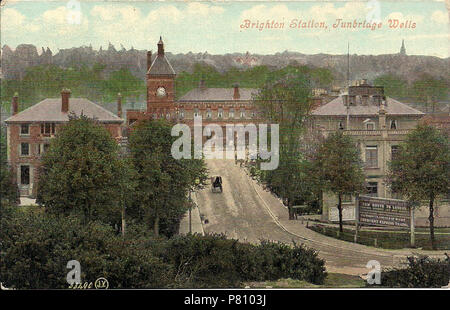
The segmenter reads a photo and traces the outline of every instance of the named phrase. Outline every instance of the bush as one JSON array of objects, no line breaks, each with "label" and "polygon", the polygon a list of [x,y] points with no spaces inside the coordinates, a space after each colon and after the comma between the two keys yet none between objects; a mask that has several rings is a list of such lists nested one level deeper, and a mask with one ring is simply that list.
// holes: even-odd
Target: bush
[{"label": "bush", "polygon": [[161,259],[152,254],[151,244],[133,236],[122,239],[122,235],[117,235],[111,227],[99,222],[92,222],[86,225],[82,225],[80,220],[72,216],[66,217],[58,217],[40,212],[32,211],[28,212],[17,211],[13,212],[5,212],[6,216],[2,218],[2,229],[0,233],[2,262],[0,269],[0,281],[5,287],[22,289],[69,288],[66,277],[70,270],[66,267],[69,260],[76,260],[80,262],[81,268],[81,282],[93,282],[101,276],[107,279],[111,288],[152,288],[167,287],[173,277],[172,267],[162,262]]},{"label": "bush", "polygon": [[235,287],[246,281],[257,281],[276,280],[280,278],[290,278],[304,280],[316,284],[322,284],[326,276],[324,261],[318,258],[316,252],[296,244],[292,247],[284,244],[264,241],[259,245],[241,243],[236,240],[228,239],[223,235],[189,235],[185,236],[178,236],[169,240],[164,255],[164,259],[176,268],[176,285],[187,287]]},{"label": "bush", "polygon": [[326,275],[323,260],[319,259],[316,252],[301,246],[264,241],[259,245],[238,242],[223,235],[196,235],[176,236],[170,239],[155,238],[144,224],[128,223],[126,237],[119,234],[110,226],[98,221],[91,221],[85,225],[83,220],[72,215],[64,217],[46,213],[39,209],[23,210],[8,206],[4,211],[1,219],[0,244],[1,263],[0,268],[0,281],[5,287],[23,289],[68,288],[67,278],[67,263],[71,260],[79,260],[81,267],[81,282],[93,283],[101,276],[108,280],[110,288],[199,288],[238,287],[245,281],[262,281],[289,278],[307,281],[316,284],[322,284]]},{"label": "bush", "polygon": [[439,288],[448,285],[450,278],[450,257],[446,254],[447,258],[444,260],[439,260],[432,259],[426,256],[418,258],[408,257],[408,267],[403,269],[393,269],[386,272],[382,272],[381,277],[381,285],[387,287],[414,288]]}]

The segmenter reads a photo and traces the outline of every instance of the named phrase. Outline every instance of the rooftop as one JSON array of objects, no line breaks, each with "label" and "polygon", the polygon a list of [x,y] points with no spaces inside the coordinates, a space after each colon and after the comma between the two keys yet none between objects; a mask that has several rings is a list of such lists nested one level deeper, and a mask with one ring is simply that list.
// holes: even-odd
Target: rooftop
[{"label": "rooftop", "polygon": [[[343,96],[339,96],[328,103],[318,108],[311,113],[314,116],[347,116],[347,107],[344,103]],[[420,116],[425,115],[424,113],[392,98],[387,97],[385,103],[384,109],[385,109],[387,115],[407,115]],[[372,104],[364,105],[358,104],[348,106],[348,114],[352,116],[369,116],[378,115],[380,108],[380,106]]]},{"label": "rooftop", "polygon": [[68,122],[70,112],[72,112],[79,116],[80,115],[84,115],[90,118],[93,118],[101,122],[108,123],[122,123],[123,120],[109,111],[85,98],[69,98],[69,108],[68,113],[61,112],[61,106],[62,102],[61,98],[47,98],[40,102],[5,120],[6,123],[33,122]]}]

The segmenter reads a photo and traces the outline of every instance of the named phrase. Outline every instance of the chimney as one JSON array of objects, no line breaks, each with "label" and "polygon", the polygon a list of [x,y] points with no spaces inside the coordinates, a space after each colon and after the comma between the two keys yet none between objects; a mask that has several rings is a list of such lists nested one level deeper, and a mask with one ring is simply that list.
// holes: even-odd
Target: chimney
[{"label": "chimney", "polygon": [[205,80],[201,79],[199,83],[199,89],[202,91],[206,90]]},{"label": "chimney", "polygon": [[234,89],[233,100],[237,100],[240,99],[239,86],[238,84],[235,84],[233,85]]},{"label": "chimney", "polygon": [[18,94],[19,93],[15,92],[13,97],[12,100],[12,115],[16,115],[18,112],[19,101],[18,100]]},{"label": "chimney", "polygon": [[122,116],[122,97],[121,93],[118,93],[117,102],[117,116],[121,118]]},{"label": "chimney", "polygon": [[61,97],[62,101],[61,108],[61,112],[66,113],[68,112],[69,108],[69,99],[71,92],[69,89],[65,88],[61,91]]},{"label": "chimney", "polygon": [[150,69],[151,65],[152,51],[147,51],[147,72]]},{"label": "chimney", "polygon": [[117,95],[117,116],[121,118],[122,116],[122,95],[123,94],[119,93]]}]

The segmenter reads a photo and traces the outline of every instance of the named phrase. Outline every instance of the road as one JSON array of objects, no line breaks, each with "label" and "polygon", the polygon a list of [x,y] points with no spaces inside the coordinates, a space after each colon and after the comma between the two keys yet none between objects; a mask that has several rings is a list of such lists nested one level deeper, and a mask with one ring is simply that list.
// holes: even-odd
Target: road
[{"label": "road", "polygon": [[371,260],[377,260],[384,267],[393,265],[395,261],[394,253],[389,251],[367,247],[362,245],[338,240],[314,232],[302,225],[300,221],[289,221],[287,211],[280,201],[270,193],[266,191],[246,174],[244,169],[235,164],[233,160],[221,160],[215,159],[206,161],[208,166],[210,176],[221,175],[223,180],[223,193],[212,193],[209,186],[197,193],[198,204],[200,212],[208,222],[203,224],[205,233],[225,233],[228,237],[238,239],[245,242],[258,243],[261,239],[279,241],[285,243],[302,243],[317,250],[320,257],[326,260],[326,266],[328,271],[352,274],[362,274],[367,272],[366,264]]}]

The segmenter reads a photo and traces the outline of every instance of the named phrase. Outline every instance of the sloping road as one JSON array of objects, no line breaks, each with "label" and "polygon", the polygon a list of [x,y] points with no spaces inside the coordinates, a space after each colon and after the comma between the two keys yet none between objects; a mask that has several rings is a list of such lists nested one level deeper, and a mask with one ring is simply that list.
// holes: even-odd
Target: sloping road
[{"label": "sloping road", "polygon": [[238,239],[245,242],[258,243],[261,239],[278,241],[286,243],[302,243],[317,250],[320,257],[326,260],[326,266],[329,271],[351,274],[363,274],[368,272],[366,265],[371,259],[380,262],[382,268],[396,264],[396,255],[405,255],[405,251],[397,252],[372,248],[363,245],[346,242],[327,237],[308,229],[298,221],[289,221],[287,211],[280,201],[270,193],[266,191],[246,174],[244,169],[235,164],[233,160],[206,160],[210,176],[221,175],[223,180],[223,193],[212,193],[209,186],[197,193],[198,204],[200,212],[209,223],[203,225],[206,233],[225,233],[228,237]]}]

